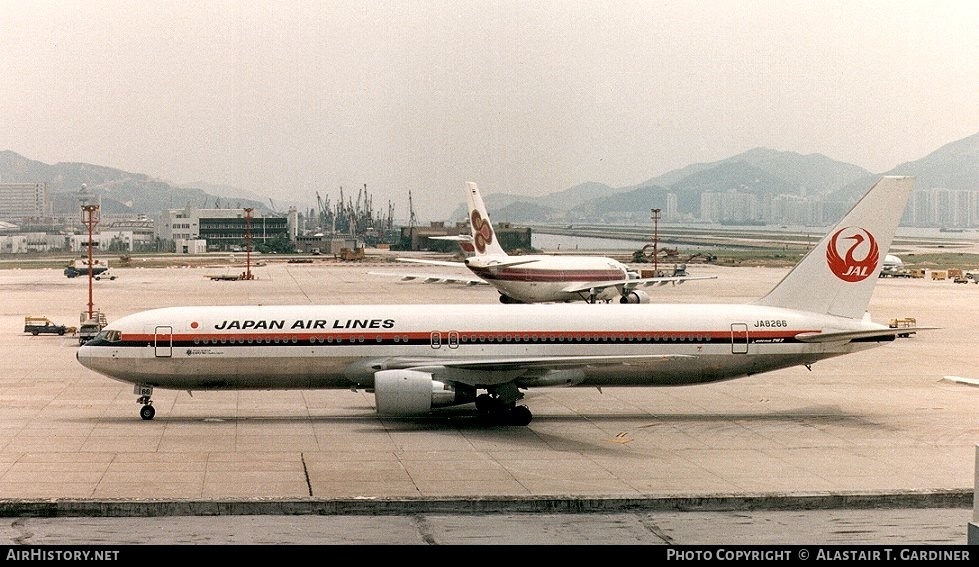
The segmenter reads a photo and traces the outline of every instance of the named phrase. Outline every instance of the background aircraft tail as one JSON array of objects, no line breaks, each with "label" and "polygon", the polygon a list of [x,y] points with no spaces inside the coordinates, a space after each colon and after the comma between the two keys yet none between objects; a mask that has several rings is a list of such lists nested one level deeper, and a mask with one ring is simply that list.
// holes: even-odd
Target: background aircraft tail
[{"label": "background aircraft tail", "polygon": [[866,311],[881,269],[914,184],[914,177],[882,177],[844,217],[782,280],[772,291],[758,301],[758,304],[834,315],[856,319],[862,318]]},{"label": "background aircraft tail", "polygon": [[469,216],[475,256],[488,254],[506,256],[507,254],[499,243],[476,183],[466,182]]}]

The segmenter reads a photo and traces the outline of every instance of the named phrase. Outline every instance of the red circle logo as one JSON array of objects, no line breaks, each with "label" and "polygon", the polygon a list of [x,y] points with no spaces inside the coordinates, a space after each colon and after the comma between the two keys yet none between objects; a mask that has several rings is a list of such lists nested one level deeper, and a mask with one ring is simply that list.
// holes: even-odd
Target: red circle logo
[{"label": "red circle logo", "polygon": [[865,229],[853,227],[847,227],[841,229],[832,235],[828,244],[826,254],[827,265],[833,274],[844,281],[853,283],[861,281],[875,273],[880,257],[879,249],[874,237]]}]

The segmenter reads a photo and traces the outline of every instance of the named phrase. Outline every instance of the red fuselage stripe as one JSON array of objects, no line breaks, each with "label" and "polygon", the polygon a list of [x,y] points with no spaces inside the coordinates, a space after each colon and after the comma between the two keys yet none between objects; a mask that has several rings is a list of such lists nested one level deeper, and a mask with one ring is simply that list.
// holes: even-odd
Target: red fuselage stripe
[{"label": "red fuselage stripe", "polygon": [[[217,340],[231,341],[276,339],[281,340],[300,340],[305,341],[329,338],[335,340],[346,340],[363,338],[387,340],[399,339],[404,340],[428,340],[436,333],[444,340],[448,340],[451,336],[473,338],[493,338],[499,340],[527,340],[550,341],[552,337],[560,337],[566,340],[577,340],[587,338],[594,340],[624,340],[628,338],[647,340],[670,340],[679,337],[698,337],[702,340],[716,340],[729,341],[732,336],[731,330],[715,331],[697,331],[693,330],[671,331],[655,331],[631,330],[624,331],[442,331],[399,333],[370,331],[349,333],[286,333],[280,332],[272,333],[264,332],[242,333],[209,333],[137,334],[123,333],[121,339],[126,342],[150,342],[161,336],[171,336],[173,340],[182,342],[206,339],[210,341]],[[792,340],[797,334],[816,331],[793,331],[749,331],[748,335],[753,340]],[[744,331],[735,331],[735,337],[744,337]]]}]

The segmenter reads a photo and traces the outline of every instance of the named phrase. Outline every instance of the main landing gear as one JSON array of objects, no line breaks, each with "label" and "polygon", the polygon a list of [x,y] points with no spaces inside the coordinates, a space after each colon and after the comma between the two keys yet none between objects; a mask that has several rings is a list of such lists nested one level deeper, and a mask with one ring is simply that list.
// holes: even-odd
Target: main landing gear
[{"label": "main landing gear", "polygon": [[611,300],[607,298],[599,299],[599,290],[592,288],[586,292],[579,292],[579,296],[587,303],[589,304],[606,303],[606,304],[611,302]]},{"label": "main landing gear", "polygon": [[142,405],[139,412],[140,417],[144,420],[152,420],[155,415],[155,408],[153,407],[151,398],[153,387],[137,384],[134,388],[134,393],[139,396],[137,400],[137,403]]},{"label": "main landing gear", "polygon": [[482,394],[475,399],[475,405],[480,418],[487,420],[494,424],[505,425],[524,426],[529,425],[533,417],[531,411],[525,406],[517,406],[515,401],[505,401],[496,395]]}]

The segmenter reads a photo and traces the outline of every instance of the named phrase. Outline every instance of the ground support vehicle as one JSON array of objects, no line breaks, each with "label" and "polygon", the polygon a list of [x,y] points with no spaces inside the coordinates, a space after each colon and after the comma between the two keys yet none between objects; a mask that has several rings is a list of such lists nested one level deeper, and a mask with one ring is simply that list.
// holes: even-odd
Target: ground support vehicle
[{"label": "ground support vehicle", "polygon": [[24,332],[36,336],[40,334],[51,334],[64,335],[68,330],[68,326],[56,324],[46,317],[32,316],[25,316]]},{"label": "ground support vehicle", "polygon": [[104,313],[100,311],[95,311],[92,317],[88,317],[88,313],[83,311],[80,315],[80,324],[78,332],[79,341],[79,345],[83,345],[89,340],[95,337],[107,324],[107,319]]},{"label": "ground support vehicle", "polygon": [[899,318],[891,319],[889,323],[889,328],[902,329],[908,329],[908,331],[899,333],[897,336],[903,338],[907,338],[916,331],[912,330],[916,327],[916,319],[912,317],[906,317],[904,318]]}]

